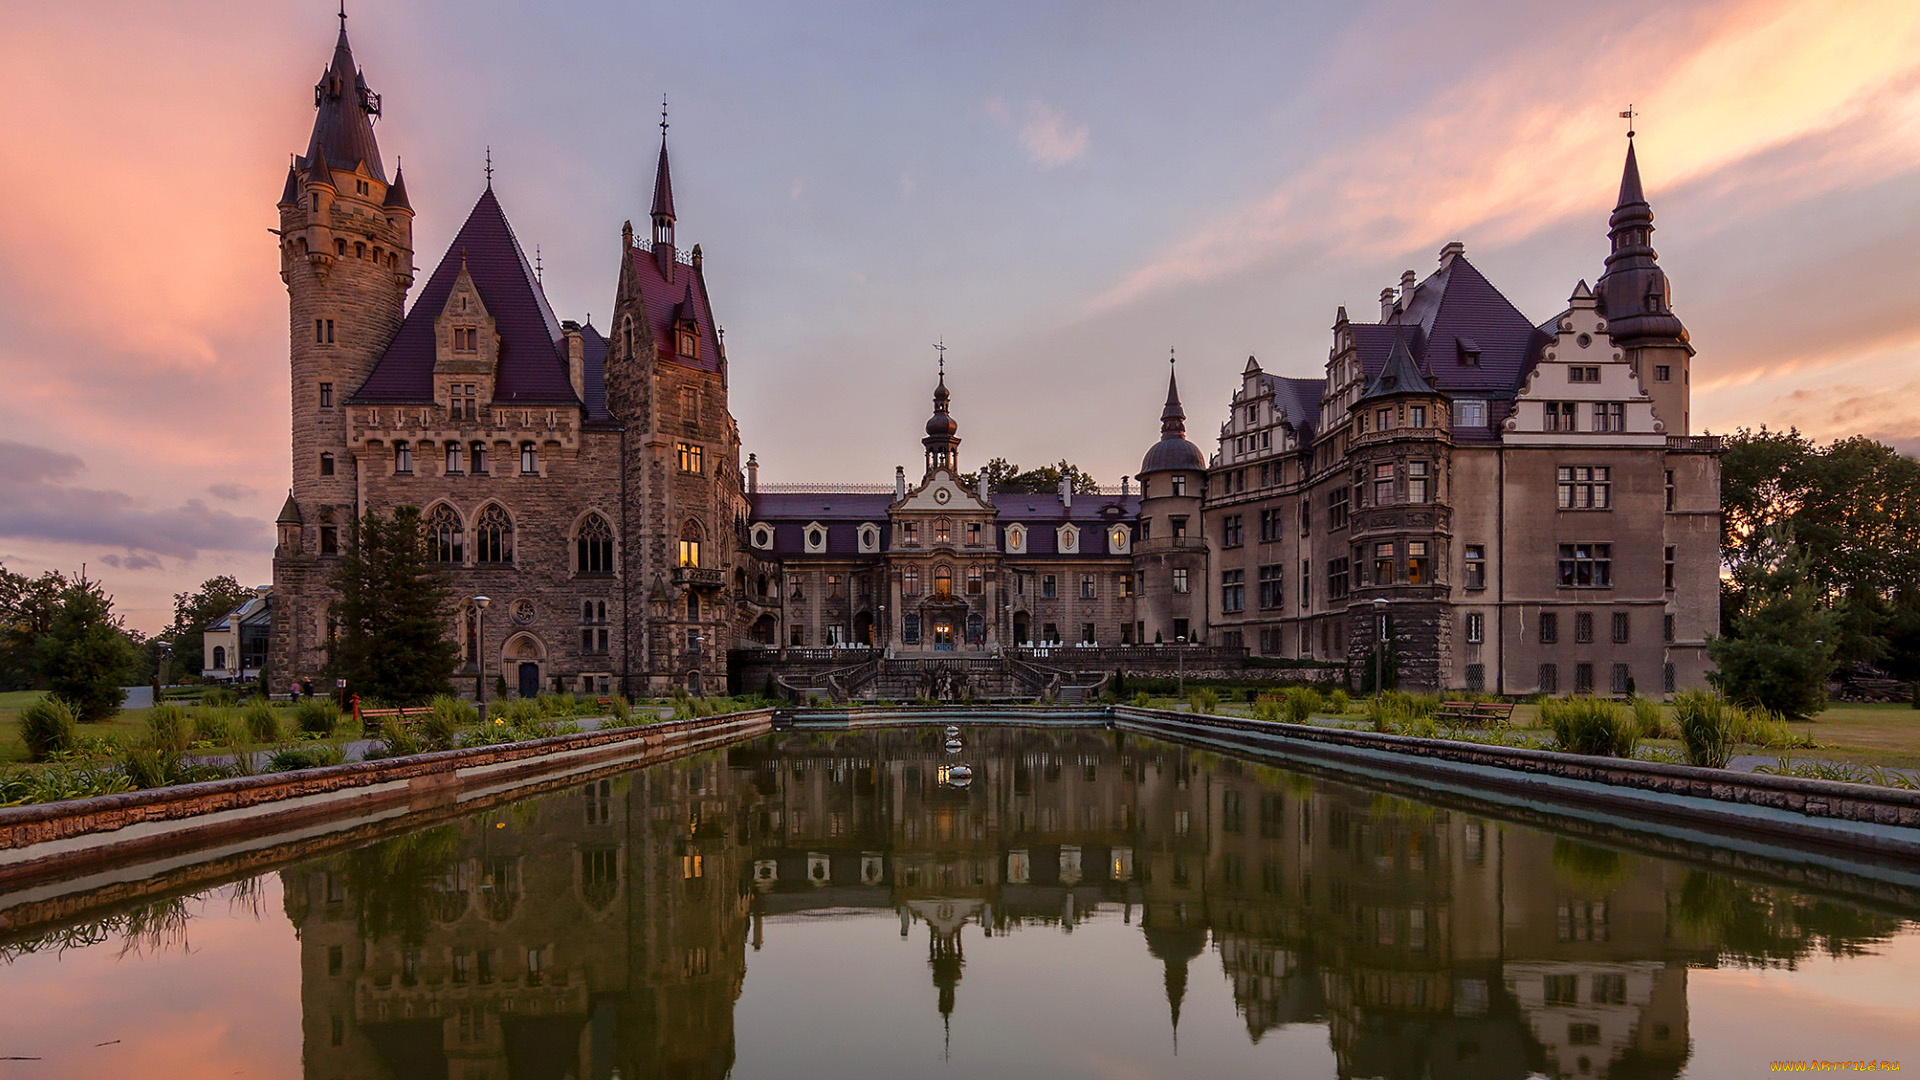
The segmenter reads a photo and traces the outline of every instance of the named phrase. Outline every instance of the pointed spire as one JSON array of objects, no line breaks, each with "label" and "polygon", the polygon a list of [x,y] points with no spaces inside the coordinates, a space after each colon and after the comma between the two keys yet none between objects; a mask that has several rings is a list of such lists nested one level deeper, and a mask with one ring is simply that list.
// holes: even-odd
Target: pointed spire
[{"label": "pointed spire", "polygon": [[933,413],[926,425],[926,436],[923,440],[927,458],[927,468],[929,472],[938,467],[955,468],[957,464],[957,450],[960,440],[957,436],[957,423],[950,413],[950,393],[944,382],[944,345],[940,345],[939,376],[933,395]]},{"label": "pointed spire", "polygon": [[299,175],[296,167],[290,163],[286,181],[278,205],[283,206],[293,205],[299,202]]},{"label": "pointed spire", "polygon": [[1638,166],[1635,145],[1630,133],[1629,144],[1616,208],[1624,208],[1630,205],[1646,203]]},{"label": "pointed spire", "polygon": [[666,106],[663,98],[662,118],[662,141],[658,158],[652,208],[651,213],[657,225],[663,218],[670,227],[676,217],[671,182],[669,158],[666,133],[668,128]]},{"label": "pointed spire", "polygon": [[1610,249],[1605,261],[1605,271],[1594,284],[1594,291],[1616,344],[1633,344],[1656,341],[1687,343],[1688,334],[1680,320],[1670,312],[1670,288],[1651,241],[1654,215],[1644,193],[1634,139],[1630,132],[1617,204],[1609,219]]},{"label": "pointed spire", "polygon": [[287,498],[276,520],[277,525],[293,524],[298,526],[302,521],[302,515],[292,489],[290,489]]},{"label": "pointed spire", "polygon": [[1360,401],[1393,394],[1429,394],[1434,392],[1432,385],[1421,371],[1407,346],[1405,329],[1397,329],[1387,362],[1369,384]]},{"label": "pointed spire", "polygon": [[1176,375],[1174,369],[1177,359],[1170,348],[1170,367],[1168,395],[1162,416],[1162,438],[1185,438],[1185,414],[1178,395]]},{"label": "pointed spire", "polygon": [[373,131],[373,120],[381,113],[380,96],[368,88],[363,74],[356,66],[346,31],[343,9],[340,15],[341,24],[332,59],[315,88],[316,118],[306,155],[309,163],[323,155],[338,167],[351,169],[364,163],[369,174],[383,183],[387,180]]},{"label": "pointed spire", "polygon": [[385,208],[402,209],[411,213],[412,209],[406,189],[403,168],[397,166],[394,179],[386,194],[383,204]]},{"label": "pointed spire", "polygon": [[332,171],[323,147],[316,146],[312,151],[308,164],[308,180],[312,183],[323,183],[330,187],[337,187],[332,176]]}]

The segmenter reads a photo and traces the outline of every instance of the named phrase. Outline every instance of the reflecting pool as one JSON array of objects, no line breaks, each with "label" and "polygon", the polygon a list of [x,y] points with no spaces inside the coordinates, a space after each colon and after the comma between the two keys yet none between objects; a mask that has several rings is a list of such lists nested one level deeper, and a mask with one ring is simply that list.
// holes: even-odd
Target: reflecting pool
[{"label": "reflecting pool", "polygon": [[160,895],[0,933],[0,1077],[627,1078],[946,1076],[1145,1077],[1754,1077],[1776,1060],[1891,1060],[1920,1071],[1920,937],[1901,889],[1791,887],[1792,865],[1723,874],[1702,858],[1652,854],[1629,836],[1558,832],[1321,774],[1295,773],[1096,729],[974,729],[954,752],[938,727],[836,734],[786,733],[487,810],[179,896]]}]

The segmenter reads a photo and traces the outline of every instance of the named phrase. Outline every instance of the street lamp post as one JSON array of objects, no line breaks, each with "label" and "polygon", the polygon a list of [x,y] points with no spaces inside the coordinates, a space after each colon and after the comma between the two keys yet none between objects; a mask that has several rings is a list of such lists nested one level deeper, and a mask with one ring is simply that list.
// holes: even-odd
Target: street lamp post
[{"label": "street lamp post", "polygon": [[1177,650],[1176,654],[1178,681],[1178,694],[1181,698],[1185,698],[1184,685],[1184,666],[1185,646],[1187,639],[1185,635],[1178,635],[1176,639]]},{"label": "street lamp post", "polygon": [[476,673],[476,705],[483,705],[485,701],[484,692],[484,656],[483,615],[490,603],[490,598],[483,595],[473,597],[475,612],[474,661]]}]

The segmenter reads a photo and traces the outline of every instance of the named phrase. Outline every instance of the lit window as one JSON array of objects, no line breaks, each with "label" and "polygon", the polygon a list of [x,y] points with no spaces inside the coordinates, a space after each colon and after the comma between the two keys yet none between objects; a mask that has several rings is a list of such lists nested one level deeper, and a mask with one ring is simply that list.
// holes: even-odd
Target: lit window
[{"label": "lit window", "polygon": [[953,578],[951,569],[945,566],[941,566],[935,569],[934,580],[934,596],[939,599],[950,599],[953,594]]},{"label": "lit window", "polygon": [[1408,550],[1408,584],[1423,584],[1427,582],[1429,561],[1427,541],[1410,541],[1407,546]]},{"label": "lit window", "polygon": [[681,531],[678,543],[678,567],[698,567],[702,565],[701,550],[703,535],[697,522],[688,520]]},{"label": "lit window", "polygon": [[698,474],[703,472],[703,446],[683,442],[676,444],[678,467],[682,473]]},{"label": "lit window", "polygon": [[952,525],[950,520],[942,518],[935,521],[933,528],[933,543],[951,543]]}]

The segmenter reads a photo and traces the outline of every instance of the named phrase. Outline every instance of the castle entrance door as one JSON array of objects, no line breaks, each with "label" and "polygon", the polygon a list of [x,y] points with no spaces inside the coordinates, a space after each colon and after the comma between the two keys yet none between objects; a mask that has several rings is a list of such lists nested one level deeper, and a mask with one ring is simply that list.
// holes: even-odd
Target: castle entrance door
[{"label": "castle entrance door", "polygon": [[945,616],[937,616],[933,623],[933,633],[934,647],[936,651],[955,651],[955,626],[951,617]]},{"label": "castle entrance door", "polygon": [[537,697],[540,692],[539,666],[532,662],[522,662],[518,669],[518,693],[521,698],[528,699]]}]

